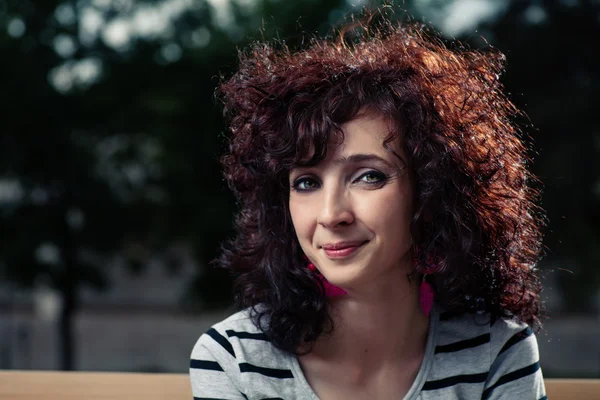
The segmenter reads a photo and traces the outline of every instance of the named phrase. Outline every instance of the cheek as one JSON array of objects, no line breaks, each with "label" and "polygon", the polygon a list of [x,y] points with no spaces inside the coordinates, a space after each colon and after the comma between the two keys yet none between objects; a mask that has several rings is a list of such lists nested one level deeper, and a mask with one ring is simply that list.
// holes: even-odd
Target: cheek
[{"label": "cheek", "polygon": [[302,242],[307,236],[309,232],[310,224],[310,217],[307,212],[307,208],[306,205],[294,200],[290,198],[289,205],[290,214],[293,225],[295,231],[299,241]]},{"label": "cheek", "polygon": [[374,191],[372,196],[368,196],[362,201],[360,206],[362,218],[365,222],[375,230],[386,232],[392,231],[396,232],[409,230],[410,222],[412,215],[412,200],[397,188],[390,187],[388,190],[384,189],[378,193]]}]

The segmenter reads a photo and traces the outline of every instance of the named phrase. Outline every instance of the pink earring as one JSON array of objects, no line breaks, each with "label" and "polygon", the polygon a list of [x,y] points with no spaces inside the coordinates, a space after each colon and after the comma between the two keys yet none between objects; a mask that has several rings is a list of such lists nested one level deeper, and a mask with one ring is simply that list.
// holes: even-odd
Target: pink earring
[{"label": "pink earring", "polygon": [[325,295],[329,297],[340,296],[348,294],[344,290],[330,283],[317,269],[315,265],[310,261],[306,267],[317,276],[317,277],[322,283],[325,291]]},{"label": "pink earring", "polygon": [[434,303],[434,290],[432,285],[426,280],[426,276],[430,274],[434,273],[439,270],[439,266],[434,264],[435,263],[431,257],[428,258],[429,266],[425,270],[422,281],[420,285],[419,294],[419,299],[421,308],[425,315],[429,316]]},{"label": "pink earring", "polygon": [[424,275],[422,282],[420,286],[420,291],[419,295],[420,303],[422,310],[426,316],[429,316],[433,305],[434,299],[434,293],[432,285],[426,281]]}]

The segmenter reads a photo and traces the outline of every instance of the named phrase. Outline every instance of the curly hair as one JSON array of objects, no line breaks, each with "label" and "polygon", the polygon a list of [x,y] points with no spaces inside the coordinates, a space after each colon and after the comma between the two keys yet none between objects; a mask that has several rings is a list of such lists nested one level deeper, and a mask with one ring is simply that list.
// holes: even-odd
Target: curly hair
[{"label": "curly hair", "polygon": [[217,262],[235,275],[235,298],[239,307],[252,307],[255,322],[278,348],[294,354],[301,343],[312,343],[322,333],[333,328],[321,284],[308,270],[289,215],[289,170],[299,164],[314,165],[325,157],[330,135],[340,133],[341,125],[354,119],[365,109],[375,111],[395,124],[395,135],[400,135],[415,182],[415,209],[410,228],[416,250],[415,273],[428,272],[429,260],[435,260],[436,271],[428,276],[436,294],[436,303],[451,314],[487,313],[493,318],[515,318],[539,328],[541,286],[534,268],[540,257],[544,213],[536,204],[539,197],[538,181],[527,168],[530,162],[522,133],[514,121],[520,112],[504,93],[499,79],[504,67],[504,55],[492,48],[477,52],[457,43],[446,44],[436,33],[415,24],[395,24],[384,18],[383,23],[353,22],[343,27],[334,37],[313,40],[294,52],[283,44],[258,42],[241,52],[239,69],[217,89],[230,129],[230,149],[221,159],[225,177],[240,206],[236,221],[237,236],[225,245]]}]

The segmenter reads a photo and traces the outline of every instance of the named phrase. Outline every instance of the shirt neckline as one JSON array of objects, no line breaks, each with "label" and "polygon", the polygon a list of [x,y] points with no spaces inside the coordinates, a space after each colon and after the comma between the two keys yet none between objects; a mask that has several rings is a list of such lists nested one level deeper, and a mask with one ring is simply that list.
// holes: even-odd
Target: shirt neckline
[{"label": "shirt neckline", "polygon": [[[422,362],[416,377],[411,387],[405,396],[403,400],[415,400],[420,393],[422,388],[426,381],[433,363],[439,317],[439,312],[435,306],[433,306],[429,318],[429,328],[426,346]],[[298,381],[302,390],[303,390],[310,400],[320,400],[308,383],[301,367],[297,356],[292,355],[292,368],[295,377]]]}]

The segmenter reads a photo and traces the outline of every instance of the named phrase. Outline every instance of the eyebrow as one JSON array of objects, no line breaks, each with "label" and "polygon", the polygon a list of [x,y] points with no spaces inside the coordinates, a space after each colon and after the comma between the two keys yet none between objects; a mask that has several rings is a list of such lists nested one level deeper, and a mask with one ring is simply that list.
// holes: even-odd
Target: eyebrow
[{"label": "eyebrow", "polygon": [[384,163],[386,165],[391,168],[397,168],[393,164],[386,160],[374,154],[356,153],[358,154],[353,154],[347,157],[341,157],[332,161],[335,164],[352,164],[359,163],[367,161],[372,161]]}]

